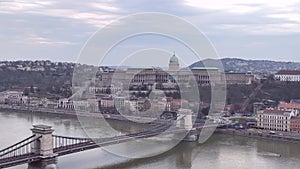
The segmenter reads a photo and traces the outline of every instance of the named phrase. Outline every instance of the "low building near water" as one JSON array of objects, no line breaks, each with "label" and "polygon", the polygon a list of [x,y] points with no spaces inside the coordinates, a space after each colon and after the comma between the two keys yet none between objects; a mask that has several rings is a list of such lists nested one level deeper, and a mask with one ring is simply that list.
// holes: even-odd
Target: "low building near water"
[{"label": "low building near water", "polygon": [[28,100],[28,96],[24,96],[22,91],[8,90],[6,91],[0,92],[0,103],[3,104],[17,104],[21,105],[23,104],[27,104]]},{"label": "low building near water", "polygon": [[296,117],[292,117],[291,120],[290,124],[291,132],[293,132],[300,133],[300,116],[294,116]]},{"label": "low building near water", "polygon": [[266,109],[257,112],[257,125],[259,128],[268,129],[266,130],[285,131],[291,131],[291,118],[296,116],[300,113],[299,112],[298,110],[289,109],[291,110],[283,109]]}]

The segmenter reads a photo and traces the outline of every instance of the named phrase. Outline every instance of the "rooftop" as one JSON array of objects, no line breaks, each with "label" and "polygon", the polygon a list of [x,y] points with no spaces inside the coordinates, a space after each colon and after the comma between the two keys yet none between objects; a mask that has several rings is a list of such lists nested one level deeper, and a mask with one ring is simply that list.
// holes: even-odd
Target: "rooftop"
[{"label": "rooftop", "polygon": [[288,113],[288,114],[292,112],[289,110],[274,109],[267,109],[263,111],[264,114],[268,114],[281,115]]},{"label": "rooftop", "polygon": [[291,119],[300,120],[300,116],[292,116]]},{"label": "rooftop", "polygon": [[282,103],[277,106],[280,108],[295,109],[299,109],[300,111],[300,104],[286,103]]},{"label": "rooftop", "polygon": [[192,67],[191,70],[220,70],[218,68],[214,67]]},{"label": "rooftop", "polygon": [[153,67],[149,66],[142,67],[138,67],[130,66],[132,67],[128,67],[127,70],[162,70],[162,68],[158,67],[151,66]]},{"label": "rooftop", "polygon": [[281,70],[277,73],[275,74],[277,75],[300,75],[300,70]]},{"label": "rooftop", "polygon": [[172,63],[179,63],[178,59],[175,55],[175,52],[171,58],[170,58],[169,62]]}]

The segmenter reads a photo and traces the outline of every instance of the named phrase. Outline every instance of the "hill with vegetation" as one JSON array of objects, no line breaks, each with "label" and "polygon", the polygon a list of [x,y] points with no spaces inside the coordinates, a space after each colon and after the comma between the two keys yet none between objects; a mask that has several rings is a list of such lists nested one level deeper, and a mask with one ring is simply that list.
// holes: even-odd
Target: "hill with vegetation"
[{"label": "hill with vegetation", "polygon": [[271,74],[277,73],[280,70],[299,70],[300,68],[300,63],[296,62],[283,62],[279,61],[263,60],[247,60],[235,58],[224,58],[220,60],[207,59],[200,61],[194,63],[189,66],[190,68],[195,67],[202,67],[206,65],[212,66],[217,64],[215,63],[220,61],[223,65],[225,71],[242,72],[242,73],[250,71],[255,72]]},{"label": "hill with vegetation", "polygon": [[[71,86],[73,72],[75,64],[73,63],[61,63],[46,61],[18,61],[12,62],[4,61],[0,63],[0,91],[11,89],[24,89],[24,94],[29,94],[33,96],[53,98],[64,97],[68,97],[72,95]],[[264,85],[252,102],[258,102],[267,99],[278,101],[289,101],[292,99],[300,99],[300,83],[296,82],[280,82],[270,79],[264,83]],[[250,85],[227,85],[227,96],[226,100],[227,104],[240,103],[246,100],[255,88],[257,84]],[[202,102],[210,103],[210,86],[199,86],[200,95]],[[224,67],[228,69],[230,65],[229,62],[237,63],[235,59],[222,59],[222,62],[227,63]],[[297,63],[290,63],[291,67],[289,68],[296,68]],[[276,62],[271,61],[267,62],[264,63],[272,64]],[[102,67],[102,69],[110,69],[107,67]],[[286,62],[280,68],[285,67]],[[244,62],[244,60],[239,60],[240,62]],[[275,71],[275,67],[271,70]],[[264,62],[263,60],[258,62]],[[198,64],[202,64],[199,61]],[[200,66],[195,64],[193,65]],[[209,60],[213,62],[215,61]]]}]

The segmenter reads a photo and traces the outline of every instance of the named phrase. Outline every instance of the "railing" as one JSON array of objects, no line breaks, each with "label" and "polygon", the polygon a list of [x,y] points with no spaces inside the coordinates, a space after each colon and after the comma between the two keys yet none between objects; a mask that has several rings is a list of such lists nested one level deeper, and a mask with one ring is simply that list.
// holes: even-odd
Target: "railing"
[{"label": "railing", "polygon": [[69,137],[63,136],[53,135],[53,147],[54,149],[64,147],[78,144],[83,143],[89,142],[93,140],[89,138],[85,138]]},{"label": "railing", "polygon": [[0,151],[0,160],[12,157],[20,156],[28,154],[33,153],[32,150],[32,143],[41,137],[35,137],[35,135],[33,135],[15,144],[4,149]]},{"label": "railing", "polygon": [[[104,138],[89,138],[69,137],[56,135],[52,135],[53,151],[53,157],[58,156],[64,155],[77,152],[95,148],[105,146],[121,143],[136,139],[142,138],[146,138],[158,135],[162,133],[169,134],[176,130],[167,131],[178,119],[176,120],[168,120],[163,123],[155,123],[150,125],[148,129],[139,132],[126,134],[112,137]],[[36,141],[42,137],[42,136],[37,137],[36,135],[33,135],[19,142],[0,151],[0,168],[3,168],[40,160],[42,155],[38,153],[40,152],[35,152],[38,145],[33,145]]]},{"label": "railing", "polygon": [[135,133],[131,133],[113,137],[105,138],[87,138],[67,137],[63,136],[53,135],[53,151],[59,155],[63,155],[68,154],[74,152],[81,151],[98,147],[121,143],[124,142],[129,141],[133,139],[149,137],[152,136],[157,135],[169,128],[169,126],[173,124],[170,120],[168,123],[151,126],[151,128],[144,131],[139,132]]}]

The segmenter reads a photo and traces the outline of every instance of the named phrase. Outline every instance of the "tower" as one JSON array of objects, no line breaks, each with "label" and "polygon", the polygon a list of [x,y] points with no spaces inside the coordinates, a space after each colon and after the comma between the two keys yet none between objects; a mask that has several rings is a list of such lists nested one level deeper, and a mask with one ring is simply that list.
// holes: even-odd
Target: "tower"
[{"label": "tower", "polygon": [[31,130],[33,134],[37,137],[41,137],[39,139],[35,141],[34,145],[32,148],[33,152],[42,156],[43,157],[51,157],[56,155],[53,152],[53,145],[52,134],[54,130],[50,127],[52,126],[40,125],[34,125],[32,129]]},{"label": "tower", "polygon": [[172,71],[178,71],[179,69],[179,63],[178,59],[175,54],[175,51],[173,55],[170,59],[169,62],[169,70]]},{"label": "tower", "polygon": [[53,152],[53,141],[52,134],[54,130],[53,130],[51,126],[41,125],[33,125],[33,127],[31,130],[37,139],[36,139],[31,148],[33,153],[40,156],[40,160],[36,161],[30,161],[28,165],[28,169],[57,169],[56,163],[57,161],[56,156],[58,155]]}]

